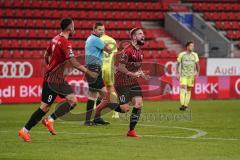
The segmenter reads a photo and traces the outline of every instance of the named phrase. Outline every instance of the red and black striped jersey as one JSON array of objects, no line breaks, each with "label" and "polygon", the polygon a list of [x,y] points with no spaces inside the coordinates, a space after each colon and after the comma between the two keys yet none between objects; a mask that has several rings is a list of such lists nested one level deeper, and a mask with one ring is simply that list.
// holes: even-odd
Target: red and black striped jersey
[{"label": "red and black striped jersey", "polygon": [[57,79],[61,78],[63,79],[64,68],[66,60],[70,58],[75,56],[72,50],[72,45],[70,41],[64,37],[60,35],[57,35],[57,36],[53,38],[48,48],[47,47],[47,51],[50,57],[50,61],[48,65],[47,66],[44,76],[44,80],[47,81],[53,81],[53,79]]},{"label": "red and black striped jersey", "polygon": [[[132,72],[136,72],[141,68],[143,57],[143,52],[140,48],[138,49],[134,46],[132,44],[127,47],[121,52],[120,51],[119,63],[124,63],[128,71]],[[125,73],[122,72],[117,70],[116,74],[115,75],[115,86],[127,86],[131,85],[138,84],[137,78],[134,78],[130,76]]]}]

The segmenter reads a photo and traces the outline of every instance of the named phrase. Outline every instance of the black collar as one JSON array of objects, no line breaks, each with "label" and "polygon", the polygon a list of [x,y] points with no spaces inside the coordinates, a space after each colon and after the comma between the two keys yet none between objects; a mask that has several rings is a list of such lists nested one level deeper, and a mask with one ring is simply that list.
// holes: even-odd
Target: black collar
[{"label": "black collar", "polygon": [[91,34],[93,35],[100,38],[101,37],[93,33]]}]

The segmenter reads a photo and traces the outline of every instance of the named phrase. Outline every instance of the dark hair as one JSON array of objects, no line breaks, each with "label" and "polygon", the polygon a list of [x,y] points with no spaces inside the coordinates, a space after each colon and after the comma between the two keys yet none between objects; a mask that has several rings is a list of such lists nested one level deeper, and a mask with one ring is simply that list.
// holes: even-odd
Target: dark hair
[{"label": "dark hair", "polygon": [[74,21],[70,18],[63,18],[61,21],[60,25],[62,30],[64,30]]},{"label": "dark hair", "polygon": [[99,22],[97,22],[93,25],[93,29],[95,29],[99,26],[104,26],[103,23]]},{"label": "dark hair", "polygon": [[142,30],[142,28],[134,28],[130,30],[130,37],[132,38],[135,33],[139,30]]},{"label": "dark hair", "polygon": [[195,43],[192,41],[188,41],[185,45],[185,47],[188,47],[189,45]]}]

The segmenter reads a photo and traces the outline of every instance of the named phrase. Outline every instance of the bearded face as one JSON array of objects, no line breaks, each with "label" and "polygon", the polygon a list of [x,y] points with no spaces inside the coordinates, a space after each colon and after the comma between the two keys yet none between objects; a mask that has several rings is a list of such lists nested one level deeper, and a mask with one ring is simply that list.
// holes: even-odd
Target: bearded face
[{"label": "bearded face", "polygon": [[145,37],[143,32],[144,31],[140,29],[136,31],[134,38],[136,40],[137,44],[138,45],[143,46],[145,41]]},{"label": "bearded face", "polygon": [[143,46],[145,41],[145,39],[143,38],[139,39],[141,40],[137,40],[137,45]]}]

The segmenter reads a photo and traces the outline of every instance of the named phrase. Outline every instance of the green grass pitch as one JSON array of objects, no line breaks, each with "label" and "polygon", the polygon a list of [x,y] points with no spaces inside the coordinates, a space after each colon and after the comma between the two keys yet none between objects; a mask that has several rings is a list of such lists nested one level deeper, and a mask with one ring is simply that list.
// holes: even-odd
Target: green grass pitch
[{"label": "green grass pitch", "polygon": [[[105,115],[103,117],[112,123],[108,126],[96,126],[88,127],[84,126],[79,122],[69,122],[61,120],[56,121],[55,127],[58,134],[55,136],[50,135],[43,126],[39,124],[31,130],[31,134],[32,144],[25,143],[17,137],[17,132],[25,123],[31,114],[38,106],[38,104],[4,105],[0,104],[0,160],[6,159],[11,160],[70,160],[127,160],[131,159],[136,160],[227,160],[240,160],[240,100],[205,100],[201,101],[191,101],[192,110],[187,112],[182,112],[178,111],[179,102],[175,101],[144,101],[143,115],[136,130],[144,137],[140,139],[130,138],[125,136],[128,128],[128,118],[126,114],[122,115],[120,119],[111,119],[112,112]],[[79,103],[77,107],[74,111],[75,115],[85,110],[85,103]]]}]

